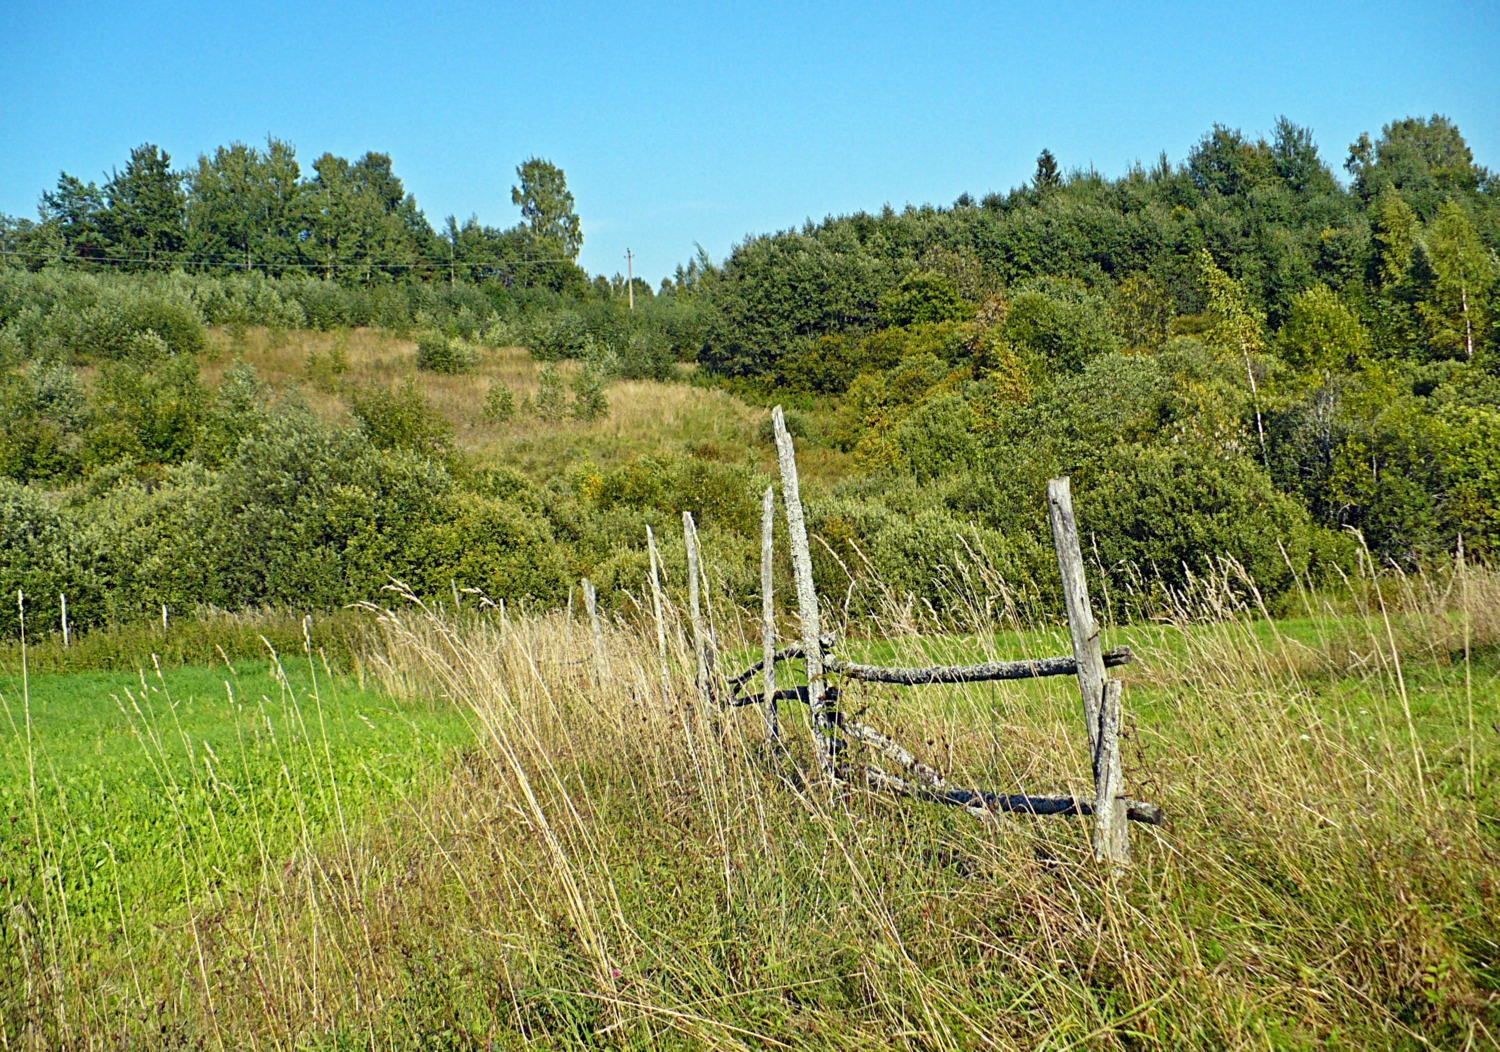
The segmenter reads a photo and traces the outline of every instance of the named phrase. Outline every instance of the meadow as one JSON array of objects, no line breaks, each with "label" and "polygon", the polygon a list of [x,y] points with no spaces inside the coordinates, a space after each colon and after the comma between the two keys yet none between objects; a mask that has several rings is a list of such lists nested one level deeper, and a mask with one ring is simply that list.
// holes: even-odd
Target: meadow
[{"label": "meadow", "polygon": [[[648,620],[608,618],[598,652],[581,614],[443,610],[393,595],[387,609],[366,609],[365,635],[342,673],[310,656],[122,673],[39,674],[10,706],[7,970],[1,990],[8,1047],[523,1048],[1246,1048],[1493,1047],[1500,1032],[1497,847],[1500,830],[1500,578],[1456,566],[1446,574],[1357,578],[1342,592],[1304,592],[1299,614],[1274,620],[1227,577],[1203,583],[1149,620],[1109,626],[1105,645],[1127,644],[1125,768],[1130,792],[1167,810],[1164,827],[1133,826],[1133,867],[1114,879],[1091,858],[1087,819],[973,815],[813,779],[803,718],[787,712],[788,751],[768,750],[758,711],[704,709],[695,699],[684,616],[669,602],[667,679]],[[1090,777],[1075,684],[1067,679],[906,689],[848,684],[844,710],[911,745],[954,784],[1008,791],[1084,791]],[[1066,634],[1050,624],[991,617],[977,589],[968,624],[938,623],[908,609],[838,626],[852,657],[906,664],[1066,652]],[[751,638],[752,616],[719,597],[713,615],[726,642]]]}]

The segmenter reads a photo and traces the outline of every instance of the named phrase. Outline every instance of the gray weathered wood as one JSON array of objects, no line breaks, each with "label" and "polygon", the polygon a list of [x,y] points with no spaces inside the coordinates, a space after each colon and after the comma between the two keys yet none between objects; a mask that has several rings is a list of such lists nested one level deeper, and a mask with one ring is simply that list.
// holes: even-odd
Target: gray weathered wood
[{"label": "gray weathered wood", "polygon": [[662,592],[659,573],[659,556],[652,529],[648,524],[646,530],[647,534],[653,609],[660,662],[660,674],[663,691],[669,691],[669,678],[668,655]]},{"label": "gray weathered wood", "polygon": [[596,673],[601,683],[608,673],[608,664],[601,624],[598,616],[596,591],[588,578],[583,578],[581,583],[586,609],[588,615],[595,656]]},{"label": "gray weathered wood", "polygon": [[[866,781],[872,788],[889,790],[901,794],[968,809],[982,809],[1040,816],[1063,815],[1091,816],[1094,812],[1093,803],[1067,795],[1005,794],[949,787],[941,789],[889,775],[877,768],[868,767]],[[1128,820],[1153,825],[1162,825],[1166,818],[1161,808],[1151,803],[1127,799],[1122,801]]]},{"label": "gray weathered wood", "polygon": [[1119,746],[1122,684],[1117,679],[1106,680],[1102,700],[1097,754],[1095,758],[1094,845],[1096,860],[1117,868],[1129,865],[1129,844],[1126,809],[1123,797],[1123,777]]},{"label": "gray weathered wood", "polygon": [[[804,657],[804,647],[800,641],[775,650],[774,659],[776,663]],[[726,681],[732,687],[740,687],[763,669],[763,661],[758,661]],[[837,635],[826,632],[820,636],[821,646],[825,656],[825,668],[829,659],[826,655],[837,645]]]},{"label": "gray weathered wood", "polygon": [[832,776],[834,756],[824,708],[824,669],[819,627],[820,617],[819,602],[814,583],[804,514],[800,498],[794,447],[780,405],[771,411],[783,494],[806,664],[811,722],[820,768],[824,774]]},{"label": "gray weathered wood", "polygon": [[1050,479],[1047,489],[1048,508],[1076,664],[1076,669],[1088,732],[1091,756],[1097,754],[1100,709],[1106,675],[1098,626],[1092,614],[1076,524],[1073,512],[1069,478]]},{"label": "gray weathered wood", "polygon": [[[825,671],[843,675],[859,681],[912,685],[1016,680],[1076,674],[1078,661],[1072,655],[1027,660],[986,663],[962,666],[936,666],[909,668],[894,668],[854,664],[831,658],[825,660]],[[1119,647],[1102,655],[1105,667],[1113,667],[1129,663],[1134,658],[1128,647]]]},{"label": "gray weathered wood", "polygon": [[700,580],[699,550],[697,532],[691,512],[683,511],[683,522],[689,583],[689,610],[695,665],[695,686],[699,701],[706,704],[710,701],[710,677],[707,633],[703,619]]},{"label": "gray weathered wood", "polygon": [[774,597],[773,547],[775,509],[774,487],[768,486],[763,495],[761,561],[763,672],[764,715],[768,740],[775,742],[779,739],[775,668],[776,658],[776,631]]}]

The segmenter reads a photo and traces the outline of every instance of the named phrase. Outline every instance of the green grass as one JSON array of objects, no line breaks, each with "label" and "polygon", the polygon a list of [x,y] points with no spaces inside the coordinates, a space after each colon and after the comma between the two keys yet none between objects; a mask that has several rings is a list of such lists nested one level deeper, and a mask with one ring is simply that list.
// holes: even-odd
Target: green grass
[{"label": "green grass", "polygon": [[0,894],[80,936],[105,931],[136,938],[142,928],[173,922],[203,889],[252,884],[312,853],[378,808],[423,795],[452,748],[473,739],[464,715],[450,704],[388,698],[305,658],[285,666],[265,659],[161,671],[43,674],[0,682]]}]

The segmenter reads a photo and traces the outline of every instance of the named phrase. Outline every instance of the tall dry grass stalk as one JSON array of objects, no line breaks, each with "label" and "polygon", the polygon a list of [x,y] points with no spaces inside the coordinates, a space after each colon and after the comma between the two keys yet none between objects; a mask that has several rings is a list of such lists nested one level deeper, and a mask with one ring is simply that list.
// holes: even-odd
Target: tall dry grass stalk
[{"label": "tall dry grass stalk", "polygon": [[[786,752],[766,747],[761,714],[702,705],[680,619],[668,608],[666,672],[651,620],[606,622],[598,660],[590,627],[559,613],[448,618],[413,605],[382,613],[364,671],[397,693],[428,692],[471,710],[478,735],[439,791],[339,835],[191,916],[177,940],[183,959],[142,962],[144,996],[188,1038],[223,1047],[310,1048],[669,1047],[1010,1048],[1493,1047],[1500,1036],[1495,711],[1500,578],[1489,572],[1358,580],[1337,601],[1307,593],[1303,617],[1274,622],[1228,563],[1220,576],[1173,598],[1154,623],[1115,630],[1139,655],[1126,678],[1128,791],[1167,809],[1165,828],[1132,827],[1134,867],[1115,881],[1092,862],[1087,828],[1077,818],[992,819],[832,786],[816,778],[803,715],[785,713]],[[1087,741],[1071,683],[1045,682],[845,692],[843,708],[912,744],[953,783],[1005,791],[1087,791]],[[92,947],[55,956],[74,976],[46,1005],[79,1048],[129,1043],[135,1003],[122,961]],[[976,585],[964,637],[908,635],[874,644],[897,662],[957,652],[1012,657],[1067,649],[1059,629],[996,620],[1005,605]],[[717,610],[720,637],[753,636],[754,620]],[[108,975],[109,996],[81,993],[77,969]],[[9,1015],[12,1048],[43,1030],[18,1028]]]}]

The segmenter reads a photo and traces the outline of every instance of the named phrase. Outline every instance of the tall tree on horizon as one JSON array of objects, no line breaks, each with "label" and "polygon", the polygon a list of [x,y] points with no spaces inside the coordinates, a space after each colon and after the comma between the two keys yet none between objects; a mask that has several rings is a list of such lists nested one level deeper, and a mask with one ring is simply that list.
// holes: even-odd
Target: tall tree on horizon
[{"label": "tall tree on horizon", "polygon": [[1050,149],[1044,148],[1038,156],[1036,164],[1036,169],[1033,179],[1033,185],[1036,190],[1044,190],[1054,188],[1061,185],[1062,179],[1056,160]]},{"label": "tall tree on horizon", "polygon": [[523,220],[536,247],[545,250],[543,255],[554,254],[571,262],[576,260],[583,243],[580,220],[574,211],[574,197],[567,187],[564,171],[550,162],[533,156],[521,164],[516,171],[521,185],[512,187],[512,202],[521,209]]},{"label": "tall tree on horizon", "polygon": [[107,206],[100,215],[99,224],[113,257],[127,261],[132,269],[139,266],[150,267],[170,262],[185,247],[184,196],[181,177],[171,169],[169,155],[155,144],[146,143],[134,149],[124,170],[114,173],[104,189]]},{"label": "tall tree on horizon", "polygon": [[202,155],[186,176],[187,198],[186,214],[189,248],[195,258],[242,266],[270,268],[276,264],[295,262],[298,256],[299,198],[302,191],[301,173],[292,145],[268,136],[265,152],[238,142],[219,147],[212,156]]}]

